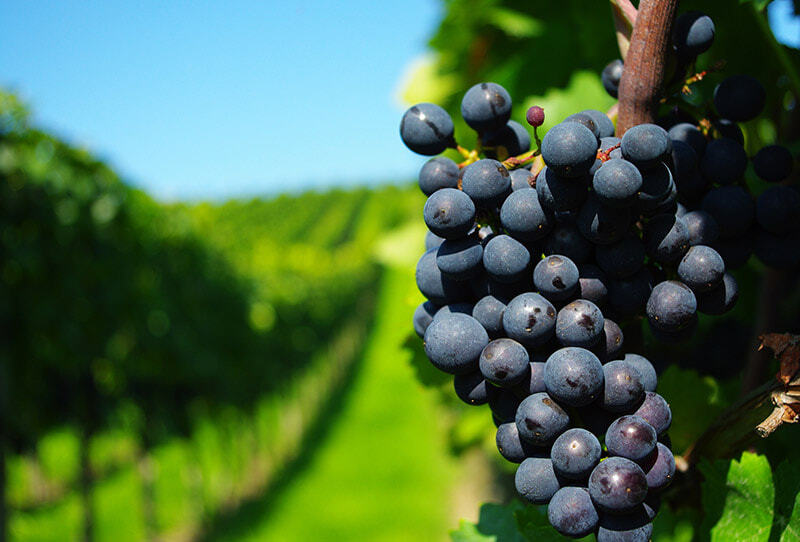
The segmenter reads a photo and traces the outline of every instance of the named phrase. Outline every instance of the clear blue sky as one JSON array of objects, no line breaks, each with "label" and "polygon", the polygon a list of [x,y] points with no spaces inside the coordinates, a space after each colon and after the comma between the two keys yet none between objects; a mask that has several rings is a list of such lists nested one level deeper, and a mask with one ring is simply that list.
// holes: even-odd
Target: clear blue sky
[{"label": "clear blue sky", "polygon": [[[89,149],[112,164],[124,178],[163,199],[213,198],[412,178],[424,160],[404,149],[396,131],[403,109],[394,96],[407,65],[426,51],[426,42],[442,14],[439,0],[378,1],[372,0],[286,2],[230,1],[221,2],[155,1],[40,1],[4,0],[2,10],[3,32],[0,49],[0,85],[15,89],[33,109],[35,123]],[[783,42],[800,46],[800,21],[790,16],[790,0],[776,0],[770,8],[770,21]]]},{"label": "clear blue sky", "polygon": [[265,193],[336,184],[364,183],[411,178],[422,162],[403,147],[397,132],[403,109],[394,96],[407,64],[426,51],[426,42],[440,18],[440,3],[435,0],[384,2],[371,0],[283,2],[233,1],[217,2],[111,1],[4,1],[0,60],[0,85],[15,89],[33,109],[35,123],[89,149],[112,164],[127,180],[164,199],[211,197]]}]

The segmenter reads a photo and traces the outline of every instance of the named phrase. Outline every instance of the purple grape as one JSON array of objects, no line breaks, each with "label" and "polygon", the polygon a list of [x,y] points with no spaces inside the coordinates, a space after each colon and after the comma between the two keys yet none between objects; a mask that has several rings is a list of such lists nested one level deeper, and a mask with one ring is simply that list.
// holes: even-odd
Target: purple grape
[{"label": "purple grape", "polygon": [[546,445],[563,432],[568,427],[570,419],[566,411],[546,393],[536,393],[523,400],[518,407],[515,419],[521,439],[535,445]]},{"label": "purple grape", "polygon": [[591,351],[577,347],[566,347],[555,351],[548,359],[545,366],[544,379],[548,394],[557,400],[571,406],[584,406],[595,400],[602,393],[604,380],[603,373],[603,367],[598,358]]},{"label": "purple grape", "polygon": [[595,466],[599,463],[602,453],[602,448],[598,439],[590,432],[585,429],[577,428],[572,428],[561,434],[554,442],[550,451],[550,456],[556,473],[566,478],[579,480],[587,478]]},{"label": "purple grape", "polygon": [[556,492],[560,489],[560,485],[553,469],[552,463],[549,458],[534,458],[526,458],[517,469],[515,476],[515,486],[517,491],[524,499],[533,504],[547,504]]},{"label": "purple grape", "polygon": [[607,411],[617,413],[634,411],[641,403],[644,396],[644,389],[641,379],[641,374],[637,368],[623,360],[615,360],[603,365],[604,383],[601,406]]},{"label": "purple grape", "polygon": [[586,489],[578,487],[563,487],[554,494],[549,502],[547,511],[550,524],[561,534],[573,538],[583,537],[594,531],[599,521],[599,516]]},{"label": "purple grape", "polygon": [[645,472],[634,462],[622,457],[610,457],[600,463],[592,472],[589,478],[588,489],[593,502],[601,510],[613,513],[625,513],[633,510],[644,501],[648,490]]},{"label": "purple grape", "polygon": [[526,378],[529,368],[529,359],[527,351],[520,343],[508,338],[500,338],[492,341],[483,349],[479,359],[479,365],[481,372],[486,380],[500,387],[511,387],[521,382]]},{"label": "purple grape", "polygon": [[605,442],[609,455],[624,457],[641,464],[656,448],[657,438],[656,430],[643,418],[635,415],[621,416],[609,426],[605,436]]},{"label": "purple grape", "polygon": [[562,345],[589,348],[597,344],[603,336],[604,324],[603,314],[595,304],[587,300],[579,299],[568,304],[558,312],[555,330],[556,337]]}]

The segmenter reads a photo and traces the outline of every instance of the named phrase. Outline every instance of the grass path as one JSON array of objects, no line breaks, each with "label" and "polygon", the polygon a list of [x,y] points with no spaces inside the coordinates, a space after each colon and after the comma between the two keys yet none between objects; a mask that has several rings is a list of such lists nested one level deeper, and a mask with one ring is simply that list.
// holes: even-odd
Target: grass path
[{"label": "grass path", "polygon": [[447,453],[434,395],[423,389],[416,381],[408,361],[410,354],[401,347],[408,331],[416,298],[412,271],[387,267],[383,280],[376,318],[361,365],[335,419],[316,450],[310,450],[310,460],[282,491],[267,496],[261,507],[250,508],[245,517],[236,517],[236,530],[216,535],[215,540],[234,541],[381,541],[444,540],[453,525],[450,509],[453,485],[457,482],[458,462]]}]

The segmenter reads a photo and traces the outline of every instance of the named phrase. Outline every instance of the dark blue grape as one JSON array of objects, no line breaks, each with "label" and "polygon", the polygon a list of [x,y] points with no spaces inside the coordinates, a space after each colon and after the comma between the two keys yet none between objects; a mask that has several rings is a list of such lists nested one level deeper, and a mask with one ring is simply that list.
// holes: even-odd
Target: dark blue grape
[{"label": "dark blue grape", "polygon": [[575,122],[582,125],[591,131],[599,143],[600,137],[600,129],[592,116],[581,112],[582,113],[575,113],[568,116],[561,122],[565,123],[570,122]]},{"label": "dark blue grape", "polygon": [[713,248],[702,245],[697,245],[690,248],[679,263],[677,270],[679,278],[695,292],[702,292],[710,290],[719,285],[723,278],[725,271],[725,265],[721,256]]},{"label": "dark blue grape", "polygon": [[661,443],[657,443],[656,449],[645,462],[643,468],[646,474],[647,483],[650,491],[661,491],[670,485],[674,478],[676,467],[674,456],[667,446]]},{"label": "dark blue grape", "polygon": [[552,168],[544,167],[536,178],[536,190],[542,207],[552,212],[566,212],[578,210],[587,197],[588,177],[571,179],[560,176]]},{"label": "dark blue grape", "polygon": [[537,191],[532,188],[513,191],[503,203],[500,212],[501,224],[511,236],[523,242],[530,242],[540,239],[546,235],[552,226],[551,220],[542,208],[539,201]]},{"label": "dark blue grape", "polygon": [[489,398],[488,403],[492,413],[493,417],[501,423],[514,423],[517,410],[521,402],[520,398],[510,390],[492,386],[494,389]]},{"label": "dark blue grape", "polygon": [[562,177],[575,178],[585,175],[595,161],[598,144],[598,139],[587,127],[575,122],[564,122],[551,128],[543,138],[541,147],[542,157],[549,168]]},{"label": "dark blue grape", "polygon": [[413,317],[413,323],[415,332],[420,338],[424,337],[425,331],[433,320],[434,315],[439,308],[438,306],[429,301],[425,301],[416,308]]},{"label": "dark blue grape", "polygon": [[515,421],[521,438],[529,443],[537,445],[547,445],[569,427],[570,418],[566,411],[546,393],[536,393],[526,398],[520,403],[515,417]]},{"label": "dark blue grape", "polygon": [[446,239],[455,239],[463,237],[473,228],[475,220],[475,206],[469,196],[460,190],[449,188],[444,188],[437,191],[428,198],[423,209],[424,220],[429,229],[435,234]]},{"label": "dark blue grape", "polygon": [[482,374],[489,382],[502,387],[511,387],[523,381],[526,377],[529,370],[529,359],[527,351],[520,343],[508,338],[500,338],[492,341],[484,348],[480,356],[479,365]]},{"label": "dark blue grape", "polygon": [[574,407],[587,405],[596,399],[601,393],[603,389],[603,367],[598,358],[591,351],[577,347],[566,347],[555,351],[547,360],[545,367],[544,379],[548,394],[557,400]]},{"label": "dark blue grape", "polygon": [[473,318],[464,314],[454,313],[434,320],[426,330],[424,338],[426,354],[436,368],[451,374],[467,373],[477,369],[480,355],[483,349],[489,342],[488,336],[482,326]]},{"label": "dark blue grape", "polygon": [[598,264],[610,277],[618,279],[626,278],[631,276],[638,272],[644,264],[645,252],[644,246],[637,236],[629,236],[624,239],[616,243],[609,245],[598,245],[595,250],[596,260]]},{"label": "dark blue grape", "polygon": [[457,313],[464,314],[471,316],[472,314],[473,305],[470,303],[450,303],[452,304],[445,305],[439,308],[435,314],[433,320],[435,320],[449,314]]},{"label": "dark blue grape", "polygon": [[499,205],[511,190],[511,181],[509,172],[499,161],[491,159],[482,159],[469,165],[464,169],[462,179],[462,191],[469,196],[478,207],[490,208]]},{"label": "dark blue grape", "polygon": [[503,314],[503,327],[507,336],[529,347],[536,347],[544,344],[553,337],[556,317],[556,310],[550,302],[539,294],[535,293],[523,293],[512,299],[507,306]]},{"label": "dark blue grape", "polygon": [[558,255],[552,255],[544,258],[536,264],[533,274],[533,282],[539,293],[551,301],[559,301],[567,299],[577,293],[579,276],[578,268],[571,260],[564,256]]},{"label": "dark blue grape", "polygon": [[652,519],[648,514],[646,505],[644,504],[635,507],[633,511],[622,515],[614,513],[602,514],[601,516],[596,534],[597,538],[597,542],[649,542],[652,540],[653,528]]},{"label": "dark blue grape", "polygon": [[584,264],[579,266],[579,298],[590,301],[601,308],[605,305],[608,295],[608,279],[605,273],[601,269],[594,265],[590,264]]},{"label": "dark blue grape", "polygon": [[598,128],[599,132],[599,138],[603,139],[613,137],[615,132],[615,128],[613,122],[606,114],[598,110],[588,109],[581,112],[581,113],[589,116],[594,122]]},{"label": "dark blue grape", "polygon": [[427,251],[433,249],[437,249],[441,245],[444,240],[444,238],[438,236],[431,231],[427,231],[425,239],[425,250]]},{"label": "dark blue grape", "polygon": [[604,318],[604,325],[602,335],[600,340],[592,351],[597,355],[601,362],[605,363],[618,357],[621,352],[624,342],[624,335],[619,325],[609,318]]},{"label": "dark blue grape", "polygon": [[690,146],[695,152],[695,160],[704,153],[707,142],[706,138],[700,130],[694,125],[686,122],[676,124],[669,129],[668,134],[673,142],[673,148],[675,142],[679,141]]},{"label": "dark blue grape", "polygon": [[661,214],[650,219],[644,229],[644,242],[647,253],[651,258],[660,263],[671,264],[679,261],[689,248],[689,231],[683,220],[671,214]]},{"label": "dark blue grape", "polygon": [[800,192],[790,186],[779,185],[770,187],[758,197],[756,207],[756,220],[763,229],[773,234],[782,235],[795,231],[800,227]]},{"label": "dark blue grape", "polygon": [[563,346],[574,346],[586,348],[590,348],[598,343],[603,336],[604,324],[603,314],[595,304],[585,299],[579,299],[566,305],[558,312],[555,331],[556,337]]},{"label": "dark blue grape", "polygon": [[650,274],[646,268],[643,268],[630,278],[612,280],[608,282],[608,295],[607,310],[612,317],[622,320],[635,316],[644,308],[651,293],[651,278]]},{"label": "dark blue grape", "polygon": [[430,103],[420,103],[407,110],[402,118],[400,126],[400,135],[405,145],[413,152],[424,155],[434,155],[439,154],[449,147],[455,147],[454,135],[454,126],[450,115],[438,105]]},{"label": "dark blue grape", "polygon": [[505,459],[513,463],[521,463],[527,458],[537,457],[546,458],[545,450],[535,447],[521,440],[515,422],[499,424],[496,434],[496,444],[499,452]]},{"label": "dark blue grape", "polygon": [[718,119],[714,122],[714,126],[719,133],[720,137],[724,137],[732,139],[742,145],[744,145],[744,136],[742,131],[736,122],[726,119]]},{"label": "dark blue grape", "polygon": [[719,226],[710,214],[700,210],[686,212],[681,218],[687,227],[689,235],[689,242],[691,246],[702,245],[709,245],[717,240],[719,236]]},{"label": "dark blue grape", "polygon": [[745,122],[756,118],[763,110],[766,100],[766,91],[759,81],[747,75],[733,75],[721,82],[714,90],[714,104],[720,116],[724,118],[739,122]]},{"label": "dark blue grape", "polygon": [[690,60],[708,50],[711,46],[714,40],[715,32],[715,27],[711,18],[704,14],[698,11],[690,11],[681,14],[675,20],[672,33],[672,41],[678,55],[684,59]]},{"label": "dark blue grape", "polygon": [[507,235],[498,235],[491,239],[486,245],[483,252],[483,265],[491,278],[504,283],[514,283],[526,275],[530,264],[530,254],[528,250],[522,243]]},{"label": "dark blue grape", "polygon": [[602,453],[602,448],[597,437],[585,429],[577,428],[572,428],[561,434],[554,442],[550,451],[550,456],[556,473],[566,478],[579,480],[587,478],[595,466],[599,463]]},{"label": "dark blue grape", "polygon": [[548,255],[559,254],[567,257],[578,265],[583,264],[589,261],[593,254],[593,245],[581,235],[574,223],[570,222],[564,222],[556,225],[547,237],[544,247],[544,253]]},{"label": "dark blue grape", "polygon": [[493,147],[495,152],[491,153],[502,159],[512,156],[516,156],[526,152],[530,149],[531,143],[531,139],[530,135],[523,125],[510,119],[507,124],[495,132],[485,134],[482,138],[482,145],[485,147]]},{"label": "dark blue grape", "polygon": [[624,66],[622,60],[616,59],[605,66],[601,74],[601,80],[604,88],[608,94],[614,98],[618,98],[618,90],[621,79]]},{"label": "dark blue grape", "polygon": [[593,191],[602,203],[611,207],[629,207],[636,201],[637,195],[642,187],[642,176],[637,168],[631,163],[622,159],[610,159],[603,164],[594,175],[592,183]]},{"label": "dark blue grape", "polygon": [[625,513],[634,509],[644,501],[648,490],[646,476],[641,467],[634,462],[622,457],[611,457],[603,461],[594,469],[589,478],[588,489],[593,502],[602,510],[613,513]]},{"label": "dark blue grape", "polygon": [[739,186],[724,186],[710,190],[702,200],[702,210],[710,214],[718,224],[721,239],[741,237],[749,230],[755,216],[755,203],[746,190]]},{"label": "dark blue grape", "polygon": [[673,179],[671,171],[667,165],[663,162],[650,168],[642,173],[642,186],[637,196],[636,209],[641,212],[650,214],[665,202],[669,198],[672,191],[677,189]]},{"label": "dark blue grape", "polygon": [[625,412],[631,412],[637,408],[644,396],[644,390],[641,374],[636,367],[622,360],[614,360],[603,365],[604,385],[601,405],[606,411],[618,413]]},{"label": "dark blue grape", "polygon": [[437,250],[436,263],[443,275],[456,280],[464,280],[476,276],[481,270],[483,255],[483,247],[476,237],[463,237],[459,239],[445,240]]},{"label": "dark blue grape", "polygon": [[609,426],[605,436],[605,442],[609,455],[623,457],[641,464],[656,448],[657,434],[654,428],[644,419],[635,415],[621,416]]},{"label": "dark blue grape", "polygon": [[787,178],[792,172],[794,164],[794,159],[788,148],[778,145],[769,145],[760,149],[753,159],[753,164],[755,172],[760,178],[768,182],[778,182]]},{"label": "dark blue grape", "polygon": [[571,538],[581,538],[593,532],[598,525],[599,517],[586,488],[568,486],[560,489],[552,496],[547,509],[548,519],[553,528],[561,534]]},{"label": "dark blue grape", "polygon": [[436,253],[438,249],[431,249],[423,254],[417,265],[415,274],[417,287],[424,296],[432,302],[438,305],[445,305],[451,303],[462,301],[466,294],[464,285],[463,284],[443,276],[436,263]]},{"label": "dark blue grape", "polygon": [[582,235],[591,242],[597,244],[611,244],[624,238],[630,224],[630,215],[627,209],[616,209],[603,205],[597,197],[591,196],[581,208],[577,218],[577,226]]},{"label": "dark blue grape", "polygon": [[696,152],[687,144],[680,141],[673,140],[672,160],[673,168],[673,179],[677,190],[680,195],[688,200],[695,200],[705,193],[708,182],[700,173],[698,166],[698,158]]},{"label": "dark blue grape", "polygon": [[748,160],[744,148],[738,143],[732,139],[724,137],[710,141],[700,162],[700,169],[704,177],[711,182],[725,185],[729,185],[742,178],[746,169]]},{"label": "dark blue grape", "polygon": [[486,82],[477,84],[470,88],[462,99],[461,106],[461,113],[464,120],[470,127],[481,133],[494,131],[502,127],[510,119],[512,103],[510,95],[503,87],[495,83]]},{"label": "dark blue grape", "polygon": [[506,307],[505,303],[493,295],[488,295],[481,298],[473,307],[472,315],[486,330],[490,338],[495,338],[499,336],[503,333],[502,318]]},{"label": "dark blue grape", "polygon": [[423,166],[420,171],[418,180],[419,186],[422,191],[426,196],[430,196],[436,191],[442,188],[458,188],[459,172],[458,165],[452,160],[448,158],[439,156],[428,160]]},{"label": "dark blue grape", "polygon": [[672,415],[670,407],[664,398],[658,394],[652,391],[647,391],[643,402],[634,414],[643,418],[653,427],[658,435],[662,435],[671,427]]},{"label": "dark blue grape", "polygon": [[738,299],[738,286],[733,276],[726,272],[721,284],[709,291],[702,293],[697,296],[697,309],[704,314],[717,315],[723,314],[732,309]]},{"label": "dark blue grape", "polygon": [[560,485],[553,469],[551,460],[548,458],[534,458],[526,458],[517,469],[515,476],[515,486],[518,493],[527,501],[533,504],[544,504],[548,503],[556,492],[560,489]]},{"label": "dark blue grape", "polygon": [[678,331],[688,325],[695,316],[697,309],[697,300],[695,295],[689,287],[678,281],[664,281],[655,286],[648,300],[646,310],[649,321],[652,327],[663,331],[672,332]]},{"label": "dark blue grape", "polygon": [[651,362],[646,358],[640,355],[628,353],[624,357],[624,361],[638,370],[640,374],[643,387],[645,391],[650,392],[655,391],[657,384],[657,374]]},{"label": "dark blue grape", "polygon": [[754,252],[758,259],[767,266],[778,269],[788,269],[796,267],[800,264],[800,235],[794,232],[781,236],[766,231],[762,229],[758,229],[755,234]]},{"label": "dark blue grape", "polygon": [[474,406],[486,404],[493,393],[496,393],[496,388],[487,383],[480,371],[472,371],[472,372],[454,375],[454,387],[456,395],[465,403]]},{"label": "dark blue grape", "polygon": [[666,131],[662,128],[654,124],[641,124],[632,127],[626,131],[621,140],[621,149],[624,158],[641,169],[647,169],[658,165],[671,150],[671,141]]},{"label": "dark blue grape", "polygon": [[530,369],[528,373],[529,377],[514,388],[515,393],[522,398],[524,398],[535,393],[544,392],[546,391],[546,387],[544,383],[544,372],[545,362],[539,361],[530,361]]},{"label": "dark blue grape", "polygon": [[535,179],[531,171],[525,168],[521,168],[510,171],[512,191],[523,189],[533,188]]}]

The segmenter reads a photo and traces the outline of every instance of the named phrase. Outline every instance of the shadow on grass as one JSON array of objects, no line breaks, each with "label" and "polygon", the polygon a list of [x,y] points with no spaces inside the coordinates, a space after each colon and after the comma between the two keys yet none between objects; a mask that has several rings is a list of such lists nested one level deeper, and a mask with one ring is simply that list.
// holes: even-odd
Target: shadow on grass
[{"label": "shadow on grass", "polygon": [[256,526],[266,522],[283,493],[298,475],[308,468],[314,455],[328,437],[332,426],[350,401],[353,393],[353,383],[363,364],[366,347],[370,340],[368,336],[355,356],[355,360],[347,370],[347,374],[331,397],[319,416],[311,425],[300,447],[300,453],[285,466],[259,495],[242,503],[235,509],[217,514],[208,521],[199,540],[206,542],[235,539],[252,532]]}]

